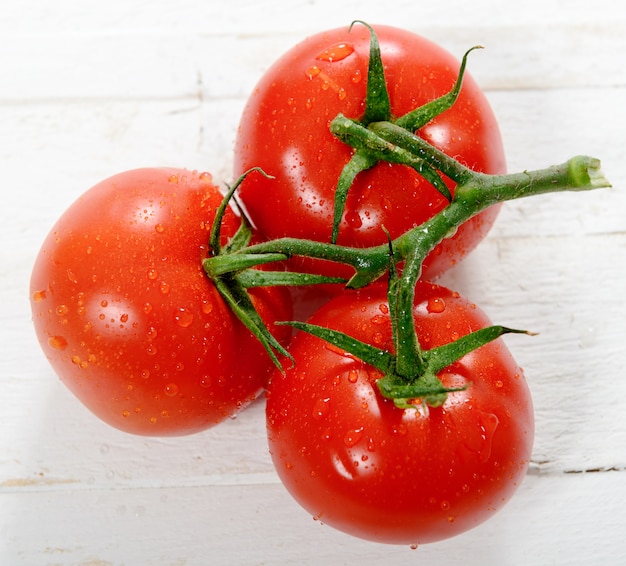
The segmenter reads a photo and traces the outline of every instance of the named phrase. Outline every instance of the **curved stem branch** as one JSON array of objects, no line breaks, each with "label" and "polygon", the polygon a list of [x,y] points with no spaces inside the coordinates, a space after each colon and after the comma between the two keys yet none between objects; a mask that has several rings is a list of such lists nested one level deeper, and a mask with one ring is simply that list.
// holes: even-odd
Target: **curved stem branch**
[{"label": "curved stem branch", "polygon": [[[590,190],[610,186],[600,169],[600,160],[585,156],[577,156],[561,164],[544,169],[503,175],[490,175],[469,171],[467,183],[457,186],[453,201],[441,211],[426,222],[395,239],[392,244],[394,259],[397,263],[411,257],[416,269],[432,249],[445,238],[454,234],[458,227],[473,216],[492,205],[509,200],[553,192]],[[388,268],[388,247],[387,243],[367,248],[355,248],[322,242],[292,238],[282,238],[246,247],[237,253],[256,254],[276,253],[291,256],[297,255],[334,261],[352,266],[356,272],[348,285],[354,288],[365,286],[384,274]],[[411,271],[411,277],[415,277],[418,271]]]}]

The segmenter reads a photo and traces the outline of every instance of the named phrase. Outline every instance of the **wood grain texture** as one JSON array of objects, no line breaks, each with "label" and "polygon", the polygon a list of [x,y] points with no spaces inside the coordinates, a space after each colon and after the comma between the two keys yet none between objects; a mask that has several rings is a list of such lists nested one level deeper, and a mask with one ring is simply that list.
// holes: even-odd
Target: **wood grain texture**
[{"label": "wood grain texture", "polygon": [[[0,391],[0,565],[163,565],[416,564],[477,565],[626,564],[626,381],[623,376],[626,365],[626,127],[626,13],[614,0],[581,1],[532,0],[510,4],[486,0],[426,3],[403,0],[389,4],[351,0],[284,0],[215,2],[118,0],[95,2],[29,0],[0,6],[0,162],[2,169],[0,272]],[[280,484],[267,453],[262,400],[218,428],[184,439],[147,439],[121,434],[93,418],[55,378],[37,345],[31,325],[27,293],[30,270],[41,241],[62,211],[89,186],[121,170],[150,165],[172,165],[211,171],[219,182],[229,182],[232,146],[241,108],[261,73],[283,50],[320,29],[347,25],[355,18],[409,28],[438,42],[459,56],[474,43],[487,48],[471,55],[470,71],[483,87],[499,119],[511,170],[542,167],[582,152],[600,157],[613,188],[592,193],[543,196],[506,205],[485,244],[441,280],[481,305],[495,322],[537,331],[537,337],[511,336],[505,339],[525,371],[535,399],[537,433],[531,469],[517,496],[494,519],[459,538],[414,550],[364,543],[315,522],[291,500]]]}]

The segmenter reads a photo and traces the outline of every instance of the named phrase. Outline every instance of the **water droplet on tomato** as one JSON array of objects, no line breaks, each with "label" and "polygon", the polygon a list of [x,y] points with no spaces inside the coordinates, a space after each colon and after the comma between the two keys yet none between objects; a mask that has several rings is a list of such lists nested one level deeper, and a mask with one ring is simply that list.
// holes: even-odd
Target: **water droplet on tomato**
[{"label": "water droplet on tomato", "polygon": [[353,384],[357,382],[358,378],[358,371],[354,369],[353,369],[349,371],[348,376],[348,381]]},{"label": "water droplet on tomato", "polygon": [[373,335],[372,340],[373,341],[375,345],[379,346],[383,344],[385,340],[383,334],[379,332],[378,332]]},{"label": "water droplet on tomato", "polygon": [[347,431],[344,436],[344,444],[348,447],[352,447],[356,445],[361,439],[363,435],[363,427]]},{"label": "water droplet on tomato", "polygon": [[355,211],[351,211],[346,214],[346,220],[351,227],[356,229],[360,228],[363,224],[363,222],[359,214]]},{"label": "water droplet on tomato", "polygon": [[467,432],[465,440],[460,447],[463,451],[460,453],[465,456],[477,457],[481,463],[486,463],[491,457],[493,439],[500,420],[495,414],[491,413],[480,412],[477,419],[477,426],[470,429]]},{"label": "water droplet on tomato", "polygon": [[440,313],[444,312],[446,307],[445,302],[441,297],[430,297],[427,303],[427,311],[430,313]]},{"label": "water droplet on tomato", "polygon": [[165,229],[165,227],[161,224],[160,223],[155,225],[155,231],[158,233],[163,233]]},{"label": "water droplet on tomato", "polygon": [[173,397],[177,395],[179,392],[179,387],[174,383],[169,383],[164,387],[164,391],[165,395],[169,397]]},{"label": "water droplet on tomato", "polygon": [[450,502],[446,500],[442,500],[440,504],[440,506],[442,510],[446,511],[450,509]]},{"label": "water droplet on tomato", "polygon": [[170,284],[165,281],[161,281],[161,282],[159,285],[159,289],[162,294],[168,294],[170,291]]},{"label": "water droplet on tomato", "polygon": [[325,418],[328,414],[330,409],[330,398],[321,398],[316,401],[313,408],[313,417],[317,419],[321,419]]},{"label": "water droplet on tomato", "polygon": [[179,179],[177,175],[172,175],[168,178],[168,182],[175,184],[177,184],[179,181]]},{"label": "water droplet on tomato", "polygon": [[48,343],[50,347],[56,350],[62,351],[68,346],[68,342],[64,337],[60,336],[53,336],[48,339]]},{"label": "water droplet on tomato", "polygon": [[316,59],[321,61],[334,62],[341,61],[353,53],[355,49],[352,44],[344,42],[339,42],[327,48],[317,55]]},{"label": "water droplet on tomato", "polygon": [[146,349],[146,353],[151,356],[153,356],[157,354],[157,348],[153,344],[149,344]]},{"label": "water droplet on tomato", "polygon": [[357,84],[361,81],[362,77],[361,71],[356,69],[351,78],[351,82],[355,84]]},{"label": "water droplet on tomato", "polygon": [[56,314],[59,316],[65,316],[69,311],[68,307],[65,305],[59,305],[56,309]]},{"label": "water droplet on tomato", "polygon": [[185,328],[191,325],[194,318],[194,314],[187,309],[182,307],[176,311],[174,315],[174,319],[177,325],[181,327]]},{"label": "water droplet on tomato", "polygon": [[155,280],[158,276],[158,271],[154,268],[149,268],[147,271],[147,277],[152,280]]},{"label": "water droplet on tomato", "polygon": [[211,173],[205,171],[199,174],[199,179],[204,182],[207,183],[212,183],[213,178],[211,174]]},{"label": "water droplet on tomato", "polygon": [[481,452],[485,462],[488,460],[491,454],[492,440],[499,423],[498,417],[492,413],[480,413],[479,420],[481,432],[481,436],[483,440],[483,446]]},{"label": "water droplet on tomato", "polygon": [[339,88],[337,92],[337,95],[340,101],[345,99],[347,95],[347,91],[343,88]]},{"label": "water droplet on tomato", "polygon": [[46,292],[47,291],[43,290],[42,291],[38,291],[34,292],[32,298],[34,302],[39,302],[46,299]]},{"label": "water droplet on tomato", "polygon": [[392,426],[391,430],[392,434],[402,436],[406,436],[408,432],[407,426],[403,423],[398,423],[400,424],[394,425]]},{"label": "water droplet on tomato", "polygon": [[321,71],[319,67],[315,66],[310,66],[306,71],[306,76],[310,79],[312,79],[320,74]]},{"label": "water droplet on tomato", "polygon": [[415,543],[413,544],[411,544],[409,548],[412,550],[417,550],[419,548],[419,544]]}]

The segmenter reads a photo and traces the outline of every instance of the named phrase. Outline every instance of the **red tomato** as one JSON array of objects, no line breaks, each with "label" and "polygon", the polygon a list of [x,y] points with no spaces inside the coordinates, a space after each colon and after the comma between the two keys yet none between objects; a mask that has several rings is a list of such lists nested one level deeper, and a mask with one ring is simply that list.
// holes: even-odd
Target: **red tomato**
[{"label": "red tomato", "polygon": [[[259,395],[272,363],[253,335],[235,318],[202,270],[201,262],[206,256],[211,225],[222,196],[208,174],[164,168],[132,170],[109,178],[87,191],[62,215],[46,239],[35,262],[31,282],[31,304],[36,334],[47,357],[64,384],[93,412],[108,423],[124,431],[145,435],[183,435],[203,430],[234,414]],[[291,308],[287,296],[277,289],[253,290],[256,305],[268,322],[289,317]],[[223,223],[223,237],[233,236],[239,222],[230,210]]]},{"label": "red tomato", "polygon": [[[524,478],[530,458],[534,432],[532,403],[525,378],[501,339],[483,346],[438,374],[445,387],[469,386],[462,392],[450,393],[442,407],[400,409],[380,394],[375,382],[381,375],[369,365],[311,335],[298,332],[289,348],[296,364],[284,374],[272,373],[266,406],[269,446],[278,474],[293,497],[318,520],[352,535],[379,542],[399,544],[422,544],[450,537],[472,528],[493,515],[511,497]],[[430,283],[417,283],[414,316],[423,349],[439,346],[490,324],[484,313],[456,293]],[[313,315],[309,322],[341,331],[384,350],[392,347],[391,326],[384,286],[377,285],[337,296]]]},{"label": "red tomato", "polygon": [[[329,123],[340,113],[358,120],[364,113],[370,35],[367,27],[355,25],[350,32],[346,26],[309,37],[286,53],[267,70],[249,98],[241,120],[235,146],[234,174],[239,175],[251,167],[257,166],[274,176],[274,181],[257,175],[240,188],[240,196],[256,226],[269,239],[287,236],[330,242],[335,188],[341,171],[353,153],[352,148],[335,138],[329,130]],[[338,240],[339,244],[360,247],[386,243],[385,227],[394,238],[429,218],[444,207],[447,200],[411,168],[381,163],[358,176],[349,193]],[[457,78],[459,62],[439,46],[415,34],[391,27],[374,26],[380,42],[393,115],[398,117],[448,92]],[[497,122],[484,95],[467,73],[460,95],[455,105],[419,130],[419,135],[444,152],[477,171],[496,174],[505,172],[504,152]],[[423,278],[432,279],[456,263],[484,237],[493,224],[499,207],[493,207],[461,226],[454,237],[446,240],[433,251],[424,264]],[[303,259],[292,268],[321,271],[329,275],[348,277],[353,273],[349,267]]]}]

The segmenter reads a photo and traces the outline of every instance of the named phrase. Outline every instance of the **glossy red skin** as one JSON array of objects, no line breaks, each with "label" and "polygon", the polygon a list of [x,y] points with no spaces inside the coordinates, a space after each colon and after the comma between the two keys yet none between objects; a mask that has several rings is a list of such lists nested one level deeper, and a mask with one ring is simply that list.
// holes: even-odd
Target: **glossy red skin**
[{"label": "glossy red skin", "polygon": [[[256,226],[269,239],[287,236],[330,242],[334,192],[340,172],[352,154],[352,149],[329,133],[329,123],[340,113],[357,120],[363,115],[370,37],[367,28],[356,24],[350,32],[345,27],[310,36],[283,55],[264,74],[251,95],[244,110],[236,139],[234,165],[236,177],[255,165],[276,178],[252,177],[241,186],[240,196]],[[394,238],[431,217],[445,206],[446,201],[435,189],[412,169],[398,165],[380,164],[358,176],[350,191],[338,240],[339,244],[362,247],[386,243],[383,225]],[[456,80],[460,63],[441,47],[413,33],[386,26],[374,26],[379,38],[390,96],[393,116],[398,117],[448,92]],[[475,170],[493,174],[505,172],[504,152],[497,122],[486,98],[470,75],[466,73],[461,93],[455,105],[420,130],[418,134],[439,149]],[[433,279],[462,259],[489,232],[499,209],[496,205],[461,226],[454,237],[444,241],[433,251],[424,264],[423,279]],[[320,271],[330,275],[351,276],[351,268],[312,260],[292,261],[292,268]],[[337,45],[349,44],[355,50],[347,55],[349,51]]]},{"label": "glossy red skin", "polygon": [[[289,493],[315,518],[348,534],[378,542],[406,545],[428,543],[457,535],[485,521],[506,503],[522,482],[530,459],[534,433],[533,407],[525,378],[501,339],[480,348],[440,373],[444,385],[451,387],[471,383],[465,391],[449,394],[444,406],[423,411],[399,409],[380,395],[374,382],[381,376],[377,370],[308,334],[298,333],[289,348],[297,363],[283,375],[277,372],[272,375],[266,406],[269,447],[276,468]],[[429,283],[418,283],[414,314],[422,348],[429,349],[490,324],[484,313],[458,294]],[[333,299],[310,318],[313,323],[340,330],[380,348],[391,348],[391,329],[384,287],[379,286],[343,294]]]},{"label": "glossy red skin", "polygon": [[[248,330],[234,317],[202,270],[201,261],[207,254],[210,227],[222,197],[209,175],[178,169],[136,169],[108,178],[87,191],[61,216],[42,245],[31,275],[30,297],[35,331],[45,354],[64,384],[96,415],[119,430],[142,435],[180,435],[203,431],[235,413],[260,395],[272,362]],[[254,291],[255,301],[267,322],[290,317],[290,301],[281,289]],[[239,222],[229,209],[223,227],[223,238],[233,235]],[[280,337],[285,341],[288,333],[280,329]]]}]

